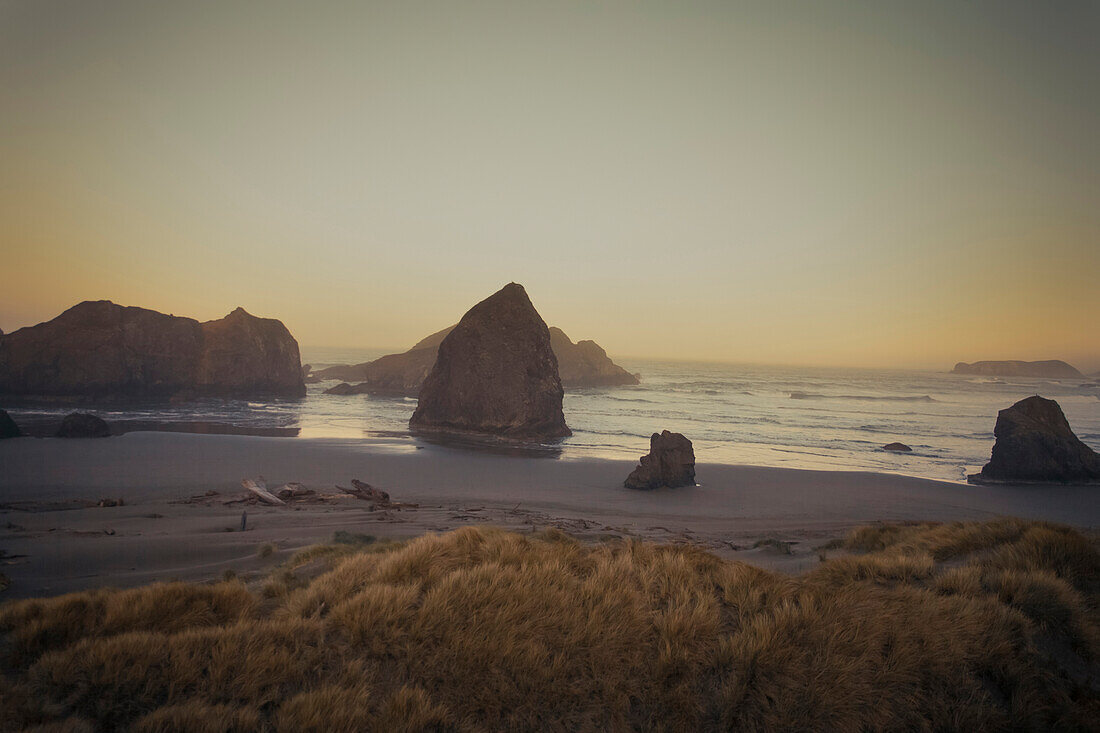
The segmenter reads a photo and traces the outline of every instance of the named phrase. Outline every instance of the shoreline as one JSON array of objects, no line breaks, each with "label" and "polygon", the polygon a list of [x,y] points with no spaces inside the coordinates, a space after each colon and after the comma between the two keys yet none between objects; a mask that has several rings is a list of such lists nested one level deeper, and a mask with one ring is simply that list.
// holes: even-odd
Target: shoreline
[{"label": "shoreline", "polygon": [[[1095,502],[1095,486],[979,486],[868,472],[811,470],[699,463],[696,487],[639,492],[621,487],[636,462],[595,458],[550,460],[415,443],[399,437],[360,440],[284,438],[135,431],[113,438],[88,440],[18,439],[0,442],[0,544],[12,586],[0,598],[49,595],[103,585],[122,587],[169,579],[206,580],[228,571],[244,574],[268,572],[300,547],[330,541],[336,530],[399,539],[481,523],[524,532],[554,527],[590,540],[613,536],[698,545],[720,556],[790,573],[801,573],[820,562],[816,548],[856,527],[877,522],[978,520],[1004,516],[1051,520],[1090,530],[1100,525],[1100,502]],[[326,503],[276,507],[223,504],[241,494],[240,479],[263,475],[272,489],[292,481],[322,491],[358,478],[388,492],[395,502],[420,505],[393,511],[368,511],[364,502],[348,497]],[[278,548],[268,558],[258,558],[257,547],[270,542]],[[103,498],[124,500],[123,507],[95,507]],[[248,512],[248,530],[238,532],[242,508]],[[212,491],[217,495],[179,502]]]}]

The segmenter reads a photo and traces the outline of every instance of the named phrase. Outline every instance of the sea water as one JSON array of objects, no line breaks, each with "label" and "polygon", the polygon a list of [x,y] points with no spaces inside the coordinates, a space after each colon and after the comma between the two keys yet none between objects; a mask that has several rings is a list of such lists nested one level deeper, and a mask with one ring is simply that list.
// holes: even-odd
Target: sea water
[{"label": "sea water", "polygon": [[[699,462],[821,469],[878,471],[961,482],[989,459],[997,411],[1035,393],[1058,401],[1078,436],[1088,445],[1100,450],[1100,379],[993,378],[928,371],[845,369],[654,361],[623,358],[616,361],[643,378],[638,386],[569,391],[564,397],[564,413],[574,435],[549,448],[546,454],[565,460],[589,456],[634,459],[647,451],[650,434],[667,429],[691,438]],[[207,400],[175,405],[111,406],[95,411],[126,429],[182,430],[192,432],[236,432],[287,437],[356,440],[380,437],[412,449],[422,440],[408,433],[408,421],[416,405],[415,398],[324,395],[331,382],[309,385],[305,399],[265,401]],[[335,363],[359,363],[390,352],[374,350],[304,348],[302,361],[320,367]],[[11,410],[17,420],[58,418],[66,409]],[[897,441],[911,446],[911,454],[882,451],[883,444]]]}]

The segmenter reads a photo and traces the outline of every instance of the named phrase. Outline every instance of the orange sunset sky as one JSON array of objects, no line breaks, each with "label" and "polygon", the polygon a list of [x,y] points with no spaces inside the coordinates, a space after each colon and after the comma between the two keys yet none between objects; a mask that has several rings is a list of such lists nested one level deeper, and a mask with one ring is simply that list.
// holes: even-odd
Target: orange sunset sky
[{"label": "orange sunset sky", "polygon": [[237,307],[283,320],[303,345],[404,347],[456,320],[470,306],[513,279],[524,284],[546,321],[577,338],[596,338],[613,356],[948,369],[958,360],[1061,358],[1091,373],[1100,367],[1100,4],[1067,2],[817,2],[293,3],[0,0],[0,326],[5,332],[51,318],[78,301],[97,298],[210,320]]}]

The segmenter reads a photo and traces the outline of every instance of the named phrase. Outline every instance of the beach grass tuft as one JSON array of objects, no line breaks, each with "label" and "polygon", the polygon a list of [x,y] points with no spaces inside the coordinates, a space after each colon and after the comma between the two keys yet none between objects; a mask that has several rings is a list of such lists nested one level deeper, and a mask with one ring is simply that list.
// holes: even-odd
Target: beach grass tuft
[{"label": "beach grass tuft", "polygon": [[[488,527],[471,527],[396,543],[338,540],[278,569],[258,593],[235,580],[205,585],[174,583],[121,591],[101,590],[7,603],[0,608],[3,662],[0,680],[0,715],[16,729],[177,731],[232,730],[694,730],[933,730],[1086,729],[1100,718],[1100,597],[1097,586],[1100,557],[1095,541],[1065,526],[1007,519],[981,523],[876,525],[851,532],[837,557],[827,558],[804,575],[791,577],[724,560],[689,545],[664,546],[628,539],[586,544],[556,529],[526,536]],[[326,568],[306,580],[293,569],[320,560]]]}]

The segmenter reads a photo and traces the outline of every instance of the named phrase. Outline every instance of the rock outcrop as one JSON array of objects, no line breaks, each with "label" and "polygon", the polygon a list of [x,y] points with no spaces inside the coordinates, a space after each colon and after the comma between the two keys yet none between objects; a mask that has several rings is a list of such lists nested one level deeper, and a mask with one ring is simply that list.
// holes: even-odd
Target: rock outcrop
[{"label": "rock outcrop", "polygon": [[693,486],[695,482],[695,457],[691,441],[681,434],[665,430],[661,434],[655,433],[651,436],[650,452],[640,458],[640,463],[625,480],[624,487],[632,489],[652,489],[663,487]]},{"label": "rock outcrop", "polygon": [[[440,343],[455,327],[451,326],[423,339],[406,352],[383,356],[376,360],[353,365],[336,365],[312,372],[307,381],[317,379],[338,380],[353,383],[354,393],[417,397],[424,381],[434,365]],[[639,378],[614,363],[595,341],[585,340],[574,344],[560,328],[549,327],[551,346],[557,359],[563,388],[567,390],[594,387],[633,385],[639,384]]]},{"label": "rock outcrop", "polygon": [[283,323],[275,319],[259,318],[239,307],[223,318],[202,323],[203,346],[196,380],[196,388],[200,393],[230,396],[271,395],[298,397],[305,395],[298,344]]},{"label": "rock outcrop", "polygon": [[6,334],[0,341],[0,394],[22,398],[125,399],[160,399],[210,395],[226,397],[278,396],[296,397],[304,394],[298,345],[284,325],[277,320],[256,318],[239,308],[224,318],[204,323],[137,307],[123,307],[107,301],[87,301],[72,307],[51,321]]},{"label": "rock outcrop", "polygon": [[520,439],[552,439],[571,435],[562,411],[563,390],[547,327],[520,284],[512,283],[470,309],[439,345],[437,359],[420,389],[418,405],[410,421],[410,427],[419,430],[468,432]]},{"label": "rock outcrop", "polygon": [[20,437],[24,434],[15,422],[5,410],[0,409],[0,439]]},{"label": "rock outcrop", "polygon": [[895,452],[911,452],[912,448],[905,444],[898,442],[893,442],[883,446],[883,450]]},{"label": "rock outcrop", "polygon": [[110,429],[108,424],[97,416],[88,413],[72,412],[64,418],[55,436],[59,438],[102,438],[110,436]]},{"label": "rock outcrop", "polygon": [[1002,376],[1056,378],[1078,378],[1083,376],[1078,370],[1064,361],[1055,360],[1045,361],[982,361],[971,363],[958,362],[951,372],[959,374],[990,376]]},{"label": "rock outcrop", "polygon": [[979,473],[967,478],[972,483],[1100,483],[1100,456],[1076,437],[1057,402],[1033,395],[999,412],[994,431],[996,440],[990,460]]},{"label": "rock outcrop", "polygon": [[332,387],[324,390],[323,394],[327,394],[341,396],[360,394],[356,387],[346,382],[342,382]]},{"label": "rock outcrop", "polygon": [[312,372],[311,376],[326,380],[338,380],[355,383],[357,393],[416,397],[424,380],[434,365],[439,345],[455,326],[451,326],[422,339],[406,352],[387,355],[373,361],[350,365],[335,365]]},{"label": "rock outcrop", "polygon": [[590,340],[583,340],[574,344],[560,328],[549,327],[551,346],[558,360],[559,372],[564,389],[574,389],[592,387],[633,385],[639,384],[638,377],[615,364],[607,355],[606,351],[595,342]]}]

